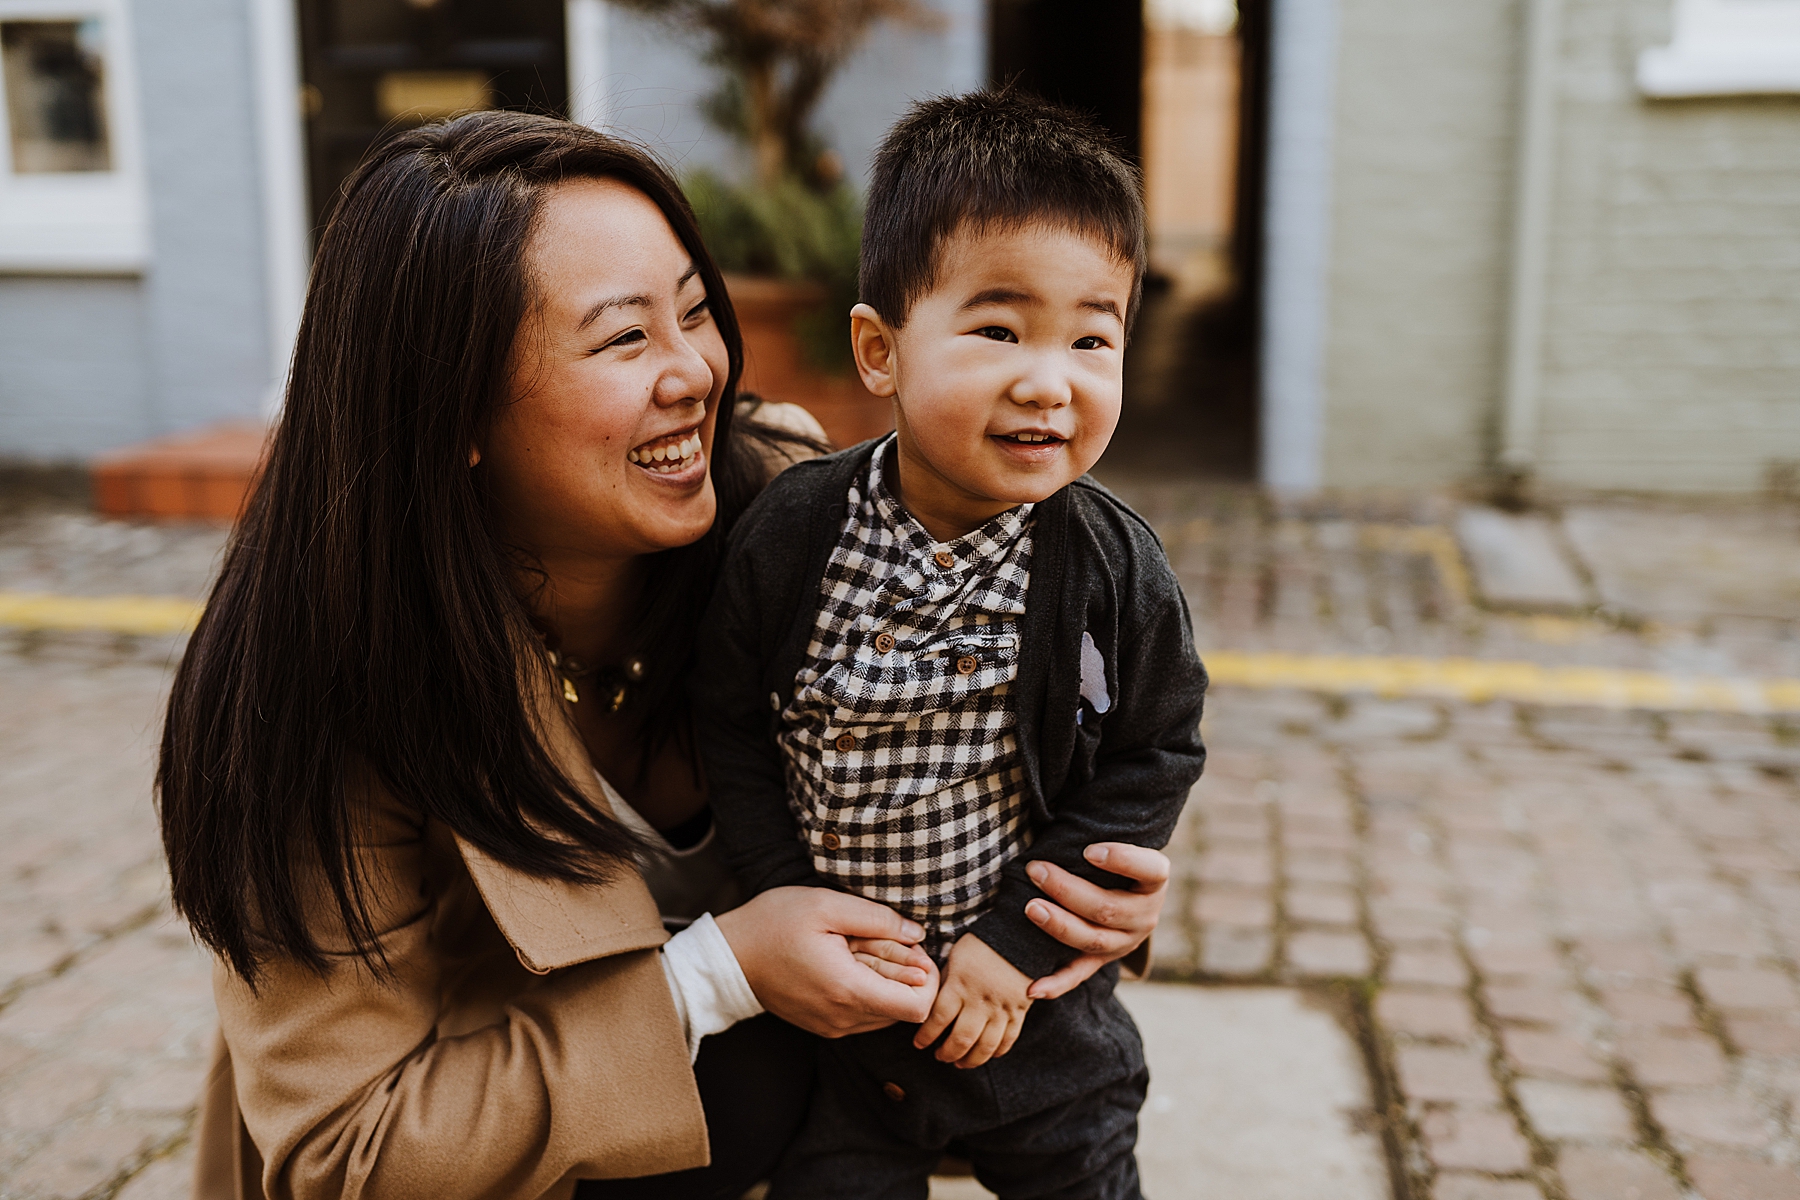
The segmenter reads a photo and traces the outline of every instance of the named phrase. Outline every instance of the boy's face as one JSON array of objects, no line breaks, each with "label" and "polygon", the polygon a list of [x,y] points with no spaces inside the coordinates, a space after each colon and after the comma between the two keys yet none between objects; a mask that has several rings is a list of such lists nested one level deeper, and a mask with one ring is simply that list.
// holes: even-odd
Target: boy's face
[{"label": "boy's face", "polygon": [[1133,267],[1115,257],[1104,241],[1063,226],[1035,223],[1005,231],[954,234],[942,247],[935,287],[914,303],[903,329],[893,331],[866,305],[853,312],[853,339],[864,380],[876,394],[895,396],[901,500],[938,541],[958,537],[1020,503],[1042,501],[1090,469],[1105,449],[1117,424],[1121,403],[1125,316],[1134,283]]}]

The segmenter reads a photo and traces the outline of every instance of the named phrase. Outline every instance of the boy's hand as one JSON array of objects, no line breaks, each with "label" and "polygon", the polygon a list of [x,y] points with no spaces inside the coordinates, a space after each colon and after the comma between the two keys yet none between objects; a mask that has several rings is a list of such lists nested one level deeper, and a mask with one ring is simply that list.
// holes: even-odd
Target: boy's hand
[{"label": "boy's hand", "polygon": [[919,946],[883,938],[848,937],[846,942],[856,960],[888,979],[913,987],[922,987],[932,982],[937,974],[935,963]]},{"label": "boy's hand", "polygon": [[928,1048],[947,1028],[951,1031],[934,1055],[941,1061],[952,1062],[960,1068],[971,1068],[1008,1053],[1019,1035],[1027,1011],[1032,1003],[1025,992],[1033,981],[973,934],[964,934],[953,946],[933,1008],[914,1038],[915,1048]]}]

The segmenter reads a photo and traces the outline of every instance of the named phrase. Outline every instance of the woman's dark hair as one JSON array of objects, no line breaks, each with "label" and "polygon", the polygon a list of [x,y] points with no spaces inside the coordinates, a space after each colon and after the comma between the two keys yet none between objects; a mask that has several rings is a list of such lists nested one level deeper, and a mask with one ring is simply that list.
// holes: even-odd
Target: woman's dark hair
[{"label": "woman's dark hair", "polygon": [[505,544],[468,457],[506,395],[509,353],[532,299],[525,252],[547,189],[570,178],[605,177],[631,185],[657,204],[698,267],[729,356],[729,378],[716,418],[712,472],[721,516],[701,542],[654,556],[634,644],[654,666],[636,703],[648,741],[661,744],[685,724],[681,686],[728,522],[761,485],[761,457],[731,427],[743,349],[729,297],[676,182],[646,151],[599,132],[547,117],[488,111],[406,132],[378,147],[350,179],[320,243],[295,351],[285,407],[259,479],[174,681],[156,779],[174,902],[202,940],[250,982],[271,953],[324,969],[303,899],[323,878],[351,945],[380,967],[366,886],[353,852],[363,819],[357,784],[362,773],[509,866],[545,877],[598,882],[639,847],[630,833],[585,797],[547,752],[532,694],[552,684],[551,663],[517,590],[532,566]]}]

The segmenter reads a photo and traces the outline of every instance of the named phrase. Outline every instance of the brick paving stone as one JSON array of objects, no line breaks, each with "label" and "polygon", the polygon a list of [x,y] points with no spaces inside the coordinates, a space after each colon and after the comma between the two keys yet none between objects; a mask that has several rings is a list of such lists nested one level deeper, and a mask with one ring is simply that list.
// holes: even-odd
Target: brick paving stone
[{"label": "brick paving stone", "polygon": [[1446,951],[1403,949],[1395,952],[1390,959],[1386,974],[1389,983],[1459,988],[1465,986],[1468,980],[1467,970],[1462,960],[1453,953]]},{"label": "brick paving stone", "polygon": [[1352,888],[1323,885],[1296,885],[1288,888],[1284,895],[1284,906],[1289,919],[1308,924],[1346,926],[1356,925],[1358,918],[1357,896]]},{"label": "brick paving stone", "polygon": [[1691,1179],[1703,1200],[1800,1200],[1800,1171],[1791,1165],[1778,1165],[1754,1160],[1712,1155],[1694,1155],[1688,1157],[1686,1165]]},{"label": "brick paving stone", "polygon": [[1723,1010],[1762,1010],[1792,1012],[1800,1007],[1800,996],[1796,995],[1793,983],[1784,973],[1768,968],[1709,968],[1702,968],[1697,974],[1700,989],[1715,1006]]},{"label": "brick paving stone", "polygon": [[1377,996],[1375,1007],[1376,1018],[1384,1029],[1416,1038],[1464,1041],[1474,1036],[1476,1028],[1468,999],[1462,994],[1450,991],[1397,988],[1386,988]]},{"label": "brick paving stone", "polygon": [[1586,1147],[1572,1147],[1563,1151],[1558,1160],[1558,1169],[1570,1200],[1683,1200],[1681,1189],[1675,1180],[1655,1162],[1640,1153],[1618,1149]]},{"label": "brick paving stone", "polygon": [[1575,993],[1568,989],[1526,985],[1490,985],[1484,989],[1484,997],[1488,1008],[1499,1020],[1515,1022],[1552,1025],[1558,1025],[1573,1019],[1579,1011]]},{"label": "brick paving stone", "polygon": [[1631,1031],[1621,1034],[1618,1043],[1620,1055],[1629,1062],[1637,1081],[1648,1087],[1707,1087],[1722,1084],[1727,1079],[1728,1065],[1716,1042],[1704,1035],[1672,1036],[1665,1032],[1646,1033]]},{"label": "brick paving stone", "polygon": [[185,1150],[151,1162],[119,1191],[113,1200],[191,1200],[194,1188],[194,1167],[191,1143]]},{"label": "brick paving stone", "polygon": [[1770,1145],[1772,1130],[1770,1121],[1746,1098],[1725,1088],[1659,1093],[1651,1097],[1651,1109],[1677,1146],[1717,1147],[1758,1150]]},{"label": "brick paving stone", "polygon": [[1289,965],[1298,976],[1309,978],[1361,977],[1367,975],[1371,968],[1371,954],[1366,941],[1358,934],[1340,932],[1308,930],[1292,933],[1287,941],[1286,952]]},{"label": "brick paving stone", "polygon": [[1208,925],[1203,933],[1201,966],[1205,972],[1226,976],[1257,976],[1270,968],[1274,949],[1274,941],[1271,929]]},{"label": "brick paving stone", "polygon": [[1691,998],[1673,989],[1640,989],[1608,989],[1601,993],[1600,1001],[1619,1025],[1683,1030],[1691,1028],[1695,1021]]},{"label": "brick paving stone", "polygon": [[1245,927],[1273,926],[1275,909],[1272,893],[1267,888],[1245,887],[1226,885],[1210,885],[1202,888],[1195,899],[1195,916],[1204,923]]},{"label": "brick paving stone", "polygon": [[1501,1039],[1503,1048],[1508,1058],[1521,1075],[1602,1083],[1610,1078],[1608,1070],[1592,1058],[1580,1040],[1557,1032],[1513,1028],[1505,1031]]},{"label": "brick paving stone", "polygon": [[1395,1054],[1401,1089],[1408,1100],[1421,1102],[1438,1101],[1458,1101],[1489,1105],[1498,1104],[1498,1087],[1490,1074],[1485,1056],[1475,1051],[1431,1046],[1401,1046]]},{"label": "brick paving stone", "polygon": [[1753,1015],[1730,1013],[1724,1017],[1726,1029],[1733,1043],[1740,1049],[1747,1052],[1790,1058],[1800,1057],[1800,1014]]},{"label": "brick paving stone", "polygon": [[1534,1129],[1545,1138],[1573,1142],[1628,1141],[1634,1138],[1634,1124],[1630,1111],[1620,1093],[1613,1088],[1545,1080],[1525,1079],[1516,1084],[1517,1095]]},{"label": "brick paving stone", "polygon": [[1504,1110],[1474,1108],[1460,1105],[1451,1108],[1433,1109],[1422,1116],[1419,1123],[1431,1161],[1441,1170],[1461,1170],[1508,1174],[1525,1170],[1530,1164],[1530,1147],[1518,1131],[1511,1115]]},{"label": "brick paving stone", "polygon": [[1432,1194],[1434,1200],[1541,1200],[1542,1194],[1535,1185],[1520,1180],[1498,1180],[1486,1176],[1459,1172],[1448,1172],[1438,1176]]}]

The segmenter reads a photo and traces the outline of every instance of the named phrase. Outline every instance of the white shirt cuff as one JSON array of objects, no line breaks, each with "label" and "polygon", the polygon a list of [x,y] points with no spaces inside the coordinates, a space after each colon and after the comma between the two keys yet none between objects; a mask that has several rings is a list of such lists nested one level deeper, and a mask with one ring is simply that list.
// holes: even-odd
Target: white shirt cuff
[{"label": "white shirt cuff", "polygon": [[702,1038],[726,1030],[738,1022],[765,1011],[751,989],[733,951],[711,914],[703,914],[685,929],[673,935],[662,948],[661,962],[686,1034],[691,1062],[697,1055]]}]

